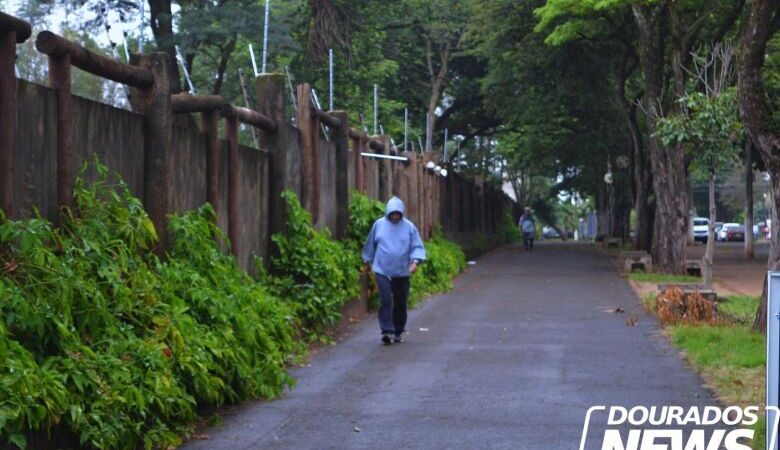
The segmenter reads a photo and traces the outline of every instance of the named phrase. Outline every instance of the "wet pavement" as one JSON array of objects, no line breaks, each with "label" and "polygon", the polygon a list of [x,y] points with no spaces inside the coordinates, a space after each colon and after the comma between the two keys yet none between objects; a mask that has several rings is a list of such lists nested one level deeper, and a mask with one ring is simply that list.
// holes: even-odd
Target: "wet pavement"
[{"label": "wet pavement", "polygon": [[[193,441],[182,447],[188,450],[311,449],[578,449],[586,411],[593,405],[676,405],[683,406],[716,404],[707,390],[666,341],[654,319],[642,312],[639,302],[606,255],[584,245],[539,245],[532,254],[515,247],[498,250],[481,258],[457,279],[454,291],[433,297],[411,314],[405,343],[385,347],[379,344],[379,329],[373,316],[352,327],[344,341],[315,355],[308,366],[291,370],[298,385],[281,399],[248,403],[222,413],[222,424],[205,431],[209,439]],[[604,416],[596,413],[586,448],[600,448]]]}]

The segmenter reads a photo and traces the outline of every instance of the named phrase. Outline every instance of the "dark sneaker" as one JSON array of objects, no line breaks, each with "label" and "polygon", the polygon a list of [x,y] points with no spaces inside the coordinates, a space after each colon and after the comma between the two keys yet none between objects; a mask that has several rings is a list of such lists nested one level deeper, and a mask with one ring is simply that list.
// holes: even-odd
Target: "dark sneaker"
[{"label": "dark sneaker", "polygon": [[381,340],[384,345],[390,345],[392,344],[391,335],[389,334],[383,334]]},{"label": "dark sneaker", "polygon": [[404,341],[402,335],[395,335],[393,339],[393,342],[396,343],[403,343]]}]

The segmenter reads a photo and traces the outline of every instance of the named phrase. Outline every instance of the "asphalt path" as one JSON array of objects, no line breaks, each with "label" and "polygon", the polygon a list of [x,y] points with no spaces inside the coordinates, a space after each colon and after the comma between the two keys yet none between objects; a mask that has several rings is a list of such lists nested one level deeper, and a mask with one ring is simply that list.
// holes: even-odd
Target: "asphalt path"
[{"label": "asphalt path", "polygon": [[[655,320],[644,314],[626,281],[619,277],[610,259],[591,247],[571,245],[540,245],[530,254],[515,246],[499,250],[481,258],[457,279],[453,291],[431,298],[411,314],[405,344],[380,346],[377,320],[372,316],[352,327],[344,340],[312,357],[308,366],[291,369],[298,385],[279,400],[251,402],[223,412],[221,424],[205,431],[207,439],[195,440],[182,447],[188,450],[309,449],[579,449],[586,411],[594,405],[660,405],[703,406],[716,402],[661,334]],[[595,413],[586,448],[599,448],[605,415]]]}]

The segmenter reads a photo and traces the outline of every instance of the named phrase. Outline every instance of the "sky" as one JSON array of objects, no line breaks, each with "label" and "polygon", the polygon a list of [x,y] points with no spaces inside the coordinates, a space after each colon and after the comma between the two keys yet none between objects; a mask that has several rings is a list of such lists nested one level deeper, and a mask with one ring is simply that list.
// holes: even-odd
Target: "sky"
[{"label": "sky", "polygon": [[[136,37],[140,34],[141,22],[141,17],[139,13],[123,23],[117,13],[113,11],[108,11],[108,21],[110,25],[110,29],[107,34],[104,30],[91,37],[101,46],[107,46],[112,42],[118,45],[122,45],[123,32],[127,32],[128,36]],[[63,7],[57,7],[46,19],[45,28],[56,33],[61,32],[63,26],[69,22],[86,20],[94,18],[94,14],[88,11],[86,7],[75,10],[67,10]],[[4,12],[14,15],[24,6],[26,0],[6,0]],[[139,0],[139,5],[144,5],[144,35],[147,42],[152,38],[152,33],[148,23],[149,19],[148,8],[145,1]],[[33,29],[34,35],[44,29]],[[100,0],[88,0],[89,4]],[[137,50],[130,48],[131,52]]]}]

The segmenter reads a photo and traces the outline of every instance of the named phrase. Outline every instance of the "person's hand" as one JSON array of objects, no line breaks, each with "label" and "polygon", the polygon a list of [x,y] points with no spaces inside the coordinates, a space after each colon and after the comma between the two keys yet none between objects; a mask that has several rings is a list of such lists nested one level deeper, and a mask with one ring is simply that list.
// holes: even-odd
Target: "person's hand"
[{"label": "person's hand", "polygon": [[370,273],[371,269],[371,265],[370,262],[366,262],[363,264],[362,271],[366,273]]},{"label": "person's hand", "polygon": [[416,261],[414,261],[410,264],[409,268],[409,272],[413,274],[414,273],[415,273],[418,267],[418,265]]}]

